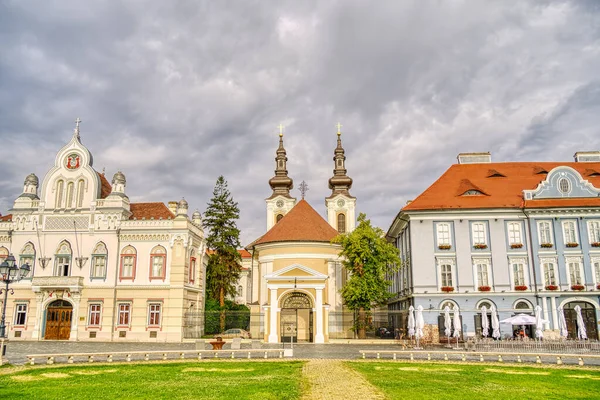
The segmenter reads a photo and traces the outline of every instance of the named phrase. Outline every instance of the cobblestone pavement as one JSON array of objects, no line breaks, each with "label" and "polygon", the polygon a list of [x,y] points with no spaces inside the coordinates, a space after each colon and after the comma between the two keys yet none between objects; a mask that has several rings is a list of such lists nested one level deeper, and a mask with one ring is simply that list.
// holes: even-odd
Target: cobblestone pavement
[{"label": "cobblestone pavement", "polygon": [[372,385],[361,375],[345,366],[342,361],[326,359],[319,360],[310,360],[303,366],[303,374],[309,386],[308,392],[303,398],[303,400],[323,400],[346,399],[377,400],[386,398],[377,388]]}]

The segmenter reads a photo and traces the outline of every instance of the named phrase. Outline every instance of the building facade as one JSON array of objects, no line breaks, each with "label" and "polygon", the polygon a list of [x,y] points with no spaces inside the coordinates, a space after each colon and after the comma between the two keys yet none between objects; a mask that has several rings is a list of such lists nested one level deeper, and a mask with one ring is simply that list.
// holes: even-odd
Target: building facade
[{"label": "building facade", "polygon": [[269,181],[273,193],[266,199],[267,219],[267,232],[246,247],[252,256],[250,260],[250,273],[252,284],[253,315],[264,312],[263,325],[264,340],[270,343],[286,341],[303,341],[319,343],[327,342],[332,335],[344,335],[350,331],[351,319],[346,327],[343,320],[331,324],[334,315],[342,311],[342,301],[339,291],[343,283],[345,273],[339,258],[340,246],[330,242],[337,235],[354,229],[356,199],[349,194],[353,180],[346,175],[345,162],[345,152],[342,146],[341,134],[338,130],[337,146],[334,152],[334,176],[328,181],[332,194],[325,199],[327,221],[303,198],[299,202],[289,194],[294,185],[286,170],[287,158],[281,133],[276,156],[275,176]]},{"label": "building facade", "polygon": [[[387,309],[396,312],[398,325],[406,326],[406,312],[410,306],[423,306],[428,332],[434,341],[443,335],[444,328],[441,314],[446,305],[460,307],[464,334],[468,337],[481,335],[481,306],[496,307],[501,320],[519,313],[532,313],[536,305],[541,306],[547,329],[545,337],[557,337],[560,311],[564,312],[570,337],[577,336],[575,306],[581,306],[589,338],[598,339],[600,277],[600,152],[581,152],[575,154],[575,162],[521,162],[491,163],[490,153],[459,154],[458,164],[453,165],[434,183],[414,200],[403,207],[389,228],[388,235],[400,251],[402,268],[391,276],[393,297]],[[500,325],[502,336],[512,336],[515,327]]]},{"label": "building facade", "polygon": [[80,142],[79,121],[72,138],[56,155],[55,162],[46,174],[40,186],[36,174],[29,174],[25,180],[23,192],[15,201],[10,213],[0,218],[0,260],[13,253],[19,265],[27,263],[33,268],[29,278],[10,285],[14,290],[7,303],[8,338],[22,340],[181,341],[185,312],[204,309],[205,245],[200,213],[196,212],[189,219],[187,202],[153,203],[131,203],[126,193],[126,177],[118,171],[110,184],[104,175],[94,170],[92,153]]}]

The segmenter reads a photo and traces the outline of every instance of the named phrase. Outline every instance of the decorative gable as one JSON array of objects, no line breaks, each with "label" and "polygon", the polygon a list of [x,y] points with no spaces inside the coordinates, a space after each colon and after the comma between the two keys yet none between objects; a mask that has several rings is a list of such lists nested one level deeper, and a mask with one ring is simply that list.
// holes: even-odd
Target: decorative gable
[{"label": "decorative gable", "polygon": [[328,278],[328,276],[303,265],[299,264],[293,264],[284,268],[265,275],[265,278],[267,281],[290,280],[290,278],[299,278],[303,280],[324,280]]},{"label": "decorative gable", "polygon": [[587,198],[600,196],[600,190],[593,186],[589,181],[585,180],[579,172],[572,168],[567,166],[560,166],[551,170],[544,181],[539,184],[535,190],[523,190],[525,200],[547,199],[558,198]]}]

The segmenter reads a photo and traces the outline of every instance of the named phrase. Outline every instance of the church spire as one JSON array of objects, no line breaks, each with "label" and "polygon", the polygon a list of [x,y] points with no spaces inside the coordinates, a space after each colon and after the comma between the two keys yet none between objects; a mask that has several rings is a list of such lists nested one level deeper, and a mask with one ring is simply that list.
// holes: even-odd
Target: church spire
[{"label": "church spire", "polygon": [[329,179],[329,187],[332,191],[332,196],[339,194],[344,194],[350,197],[349,190],[352,185],[352,179],[346,175],[347,171],[345,168],[345,151],[342,145],[341,136],[341,125],[338,121],[337,128],[337,146],[334,152],[334,164],[333,177]]},{"label": "church spire", "polygon": [[270,179],[269,183],[273,191],[271,198],[272,197],[280,195],[291,198],[290,191],[293,187],[293,180],[288,176],[288,172],[286,168],[287,158],[283,142],[283,125],[279,124],[279,146],[276,153],[276,163],[275,176]]},{"label": "church spire", "polygon": [[80,141],[80,133],[79,126],[82,121],[81,121],[79,117],[77,117],[75,121],[76,122],[76,126],[74,130],[74,138],[75,138]]}]

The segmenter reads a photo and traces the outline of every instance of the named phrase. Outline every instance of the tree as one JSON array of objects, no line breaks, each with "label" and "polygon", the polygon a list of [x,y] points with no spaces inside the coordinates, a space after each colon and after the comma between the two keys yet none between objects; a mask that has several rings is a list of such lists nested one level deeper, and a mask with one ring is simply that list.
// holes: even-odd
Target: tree
[{"label": "tree", "polygon": [[357,326],[359,339],[366,339],[366,310],[385,304],[392,295],[388,290],[391,282],[386,280],[386,272],[396,272],[400,266],[400,261],[397,248],[386,240],[384,231],[377,227],[373,227],[365,214],[361,213],[358,218],[358,225],[352,232],[338,235],[332,242],[340,244],[342,249],[339,255],[344,259],[343,264],[349,273],[349,278],[340,291],[345,305],[350,309],[354,311],[358,310],[358,322]]},{"label": "tree", "polygon": [[239,279],[241,271],[241,257],[238,251],[240,244],[239,238],[240,232],[235,223],[239,218],[239,210],[238,205],[233,199],[228,189],[227,184],[223,176],[218,176],[212,198],[209,203],[203,219],[203,226],[208,230],[207,245],[211,252],[207,266],[207,289],[210,297],[218,301],[221,309],[220,327],[223,331],[225,327],[225,297],[236,295],[236,283]]}]

